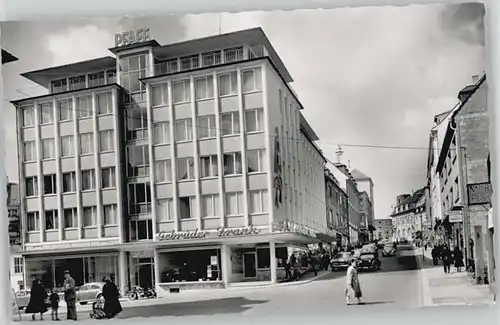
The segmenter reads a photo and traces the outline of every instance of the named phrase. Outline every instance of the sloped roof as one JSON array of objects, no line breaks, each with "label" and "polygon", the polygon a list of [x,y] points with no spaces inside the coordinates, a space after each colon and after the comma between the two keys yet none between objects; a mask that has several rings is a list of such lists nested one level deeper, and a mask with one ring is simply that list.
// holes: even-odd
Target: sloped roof
[{"label": "sloped roof", "polygon": [[359,170],[357,169],[353,169],[351,172],[352,177],[356,180],[368,179],[372,179],[371,178]]}]

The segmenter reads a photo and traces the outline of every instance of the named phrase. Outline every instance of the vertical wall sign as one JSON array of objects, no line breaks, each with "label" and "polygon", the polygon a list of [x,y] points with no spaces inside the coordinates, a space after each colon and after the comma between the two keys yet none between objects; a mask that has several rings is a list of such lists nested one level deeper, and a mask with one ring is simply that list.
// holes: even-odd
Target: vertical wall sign
[{"label": "vertical wall sign", "polygon": [[274,146],[274,187],[275,205],[278,209],[282,201],[282,188],[283,184],[282,177],[282,165],[280,148],[279,131],[278,127],[275,127]]}]

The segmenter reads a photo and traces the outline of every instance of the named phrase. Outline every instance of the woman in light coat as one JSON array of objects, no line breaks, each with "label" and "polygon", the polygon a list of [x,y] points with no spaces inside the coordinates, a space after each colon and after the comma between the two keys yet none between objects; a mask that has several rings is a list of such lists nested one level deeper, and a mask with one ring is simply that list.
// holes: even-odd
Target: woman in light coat
[{"label": "woman in light coat", "polygon": [[362,293],[359,280],[357,266],[357,261],[353,260],[347,270],[345,297],[346,295],[346,304],[349,305],[351,304],[351,299],[353,296],[358,300],[358,304],[362,304]]}]

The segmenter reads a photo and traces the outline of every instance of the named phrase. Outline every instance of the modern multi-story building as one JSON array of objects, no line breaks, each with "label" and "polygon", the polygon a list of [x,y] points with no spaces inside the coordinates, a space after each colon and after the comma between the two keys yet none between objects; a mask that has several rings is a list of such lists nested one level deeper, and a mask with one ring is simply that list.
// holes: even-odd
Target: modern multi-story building
[{"label": "modern multi-story building", "polygon": [[339,182],[329,169],[325,168],[325,181],[326,203],[327,225],[336,232],[336,239],[335,243],[338,248],[346,246],[349,242],[349,219],[348,210],[349,212],[348,198],[346,192],[341,187]]},{"label": "modern multi-story building", "polygon": [[324,157],[314,142],[319,139],[301,113],[303,107],[290,85],[293,79],[261,29],[257,28],[162,46],[152,39],[109,49],[116,57],[106,57],[25,73],[21,75],[48,89],[50,94],[14,102],[18,111],[19,168],[24,228],[24,262],[26,277],[39,276],[49,285],[61,286],[65,269],[70,271],[78,284],[98,280],[104,275],[114,275],[123,293],[129,286],[156,287],[160,294],[173,286],[187,288],[195,286],[222,287],[232,282],[263,280],[274,282],[284,273],[283,266],[290,253],[318,240],[321,234],[329,234],[325,216]]},{"label": "modern multi-story building", "polygon": [[376,230],[375,233],[375,239],[382,240],[393,240],[393,228],[392,219],[388,218],[389,219],[375,219],[374,222]]}]

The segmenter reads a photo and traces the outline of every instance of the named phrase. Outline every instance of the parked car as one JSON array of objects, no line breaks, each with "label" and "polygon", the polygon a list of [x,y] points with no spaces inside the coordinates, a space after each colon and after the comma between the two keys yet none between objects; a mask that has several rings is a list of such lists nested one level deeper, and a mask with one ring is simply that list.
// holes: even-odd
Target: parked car
[{"label": "parked car", "polygon": [[[21,310],[22,310],[28,306],[30,299],[30,290],[28,289],[23,289],[25,290],[20,290],[16,292],[15,291],[15,296],[18,308]],[[47,307],[51,306],[50,305],[50,304],[47,300],[46,303]]]},{"label": "parked car", "polygon": [[378,249],[377,245],[372,243],[373,244],[367,244],[362,246],[362,251],[376,251]]},{"label": "parked car", "polygon": [[356,258],[351,252],[341,252],[336,254],[332,260],[331,259],[330,265],[333,272],[338,271],[336,270],[346,269],[349,267],[353,260],[357,259]]},{"label": "parked car", "polygon": [[382,250],[382,256],[387,257],[395,256],[396,254],[396,247],[392,244],[386,244]]},{"label": "parked car", "polygon": [[381,268],[381,262],[379,258],[378,257],[378,253],[376,252],[362,251],[358,259],[358,267],[361,269],[380,270]]},{"label": "parked car", "polygon": [[76,292],[77,300],[79,304],[84,305],[88,303],[92,303],[101,298],[102,296],[102,289],[105,283],[103,282],[94,282],[90,283],[87,283],[78,288]]}]

